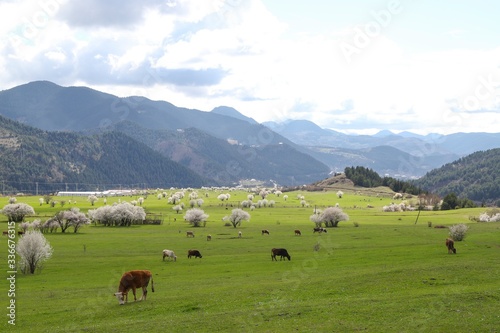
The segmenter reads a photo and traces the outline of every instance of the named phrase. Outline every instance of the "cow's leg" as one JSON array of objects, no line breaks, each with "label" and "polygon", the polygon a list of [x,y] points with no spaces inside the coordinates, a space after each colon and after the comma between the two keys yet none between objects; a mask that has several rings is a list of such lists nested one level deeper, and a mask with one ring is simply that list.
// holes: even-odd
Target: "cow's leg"
[{"label": "cow's leg", "polygon": [[136,289],[134,286],[132,289],[134,297],[134,301],[138,300],[136,298]]}]

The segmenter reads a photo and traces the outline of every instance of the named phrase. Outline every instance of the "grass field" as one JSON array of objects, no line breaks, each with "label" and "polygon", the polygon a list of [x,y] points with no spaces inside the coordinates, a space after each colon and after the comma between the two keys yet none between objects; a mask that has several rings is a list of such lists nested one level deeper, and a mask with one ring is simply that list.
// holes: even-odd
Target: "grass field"
[{"label": "grass field", "polygon": [[[225,226],[222,220],[238,202],[246,199],[247,192],[232,192],[230,202],[223,205],[216,198],[218,193],[210,192],[202,208],[210,216],[205,227],[193,228],[182,219],[184,213],[176,214],[166,200],[149,196],[142,205],[148,213],[162,214],[163,224],[126,227],[85,226],[78,232],[45,234],[55,253],[35,275],[16,274],[16,327],[8,324],[8,281],[4,280],[1,300],[5,314],[0,331],[37,332],[347,332],[499,332],[500,323],[500,223],[471,223],[468,216],[478,216],[485,208],[421,213],[416,224],[417,212],[383,213],[382,206],[391,202],[390,196],[360,195],[348,192],[339,200],[333,192],[303,192],[309,207],[301,207],[296,192],[288,193],[288,200],[271,195],[267,199],[276,201],[276,206],[250,210],[251,220],[236,228]],[[120,306],[113,295],[123,272],[133,269],[148,269],[153,272],[155,292],[149,291],[147,301],[134,302],[131,293],[128,304]],[[314,207],[322,208],[338,203],[350,217],[350,221],[340,222],[338,228],[330,228],[327,234],[312,234],[313,223],[308,220]],[[428,222],[437,225],[468,224],[470,228],[464,241],[456,243],[457,255],[449,255],[444,244],[449,230],[428,227]],[[38,215],[49,216],[64,208],[38,204],[38,197],[19,197],[17,201],[31,204]],[[270,251],[272,247],[286,247],[291,255],[291,261],[271,262]],[[166,248],[174,250],[178,257],[177,262],[162,261],[161,251]],[[6,273],[7,241],[5,235],[1,240],[0,258]],[[200,259],[187,259],[187,249],[198,249],[204,256]],[[91,207],[85,198],[73,198],[84,213]],[[186,238],[186,230],[195,230],[195,238]],[[0,222],[4,231],[7,227],[6,218],[2,214]],[[8,198],[0,198],[0,208],[7,204]],[[263,228],[270,230],[270,235],[260,235]],[[300,229],[303,236],[294,236],[294,229]],[[212,234],[212,241],[206,241],[206,234]],[[100,199],[94,208],[104,205]]]}]

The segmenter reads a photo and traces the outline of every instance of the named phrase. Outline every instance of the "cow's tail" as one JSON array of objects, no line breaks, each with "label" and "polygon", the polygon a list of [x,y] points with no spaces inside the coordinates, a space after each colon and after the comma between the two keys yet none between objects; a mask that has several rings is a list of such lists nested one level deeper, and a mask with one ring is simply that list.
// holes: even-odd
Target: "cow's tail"
[{"label": "cow's tail", "polygon": [[153,293],[154,291],[154,285],[153,276],[151,276],[151,289]]}]

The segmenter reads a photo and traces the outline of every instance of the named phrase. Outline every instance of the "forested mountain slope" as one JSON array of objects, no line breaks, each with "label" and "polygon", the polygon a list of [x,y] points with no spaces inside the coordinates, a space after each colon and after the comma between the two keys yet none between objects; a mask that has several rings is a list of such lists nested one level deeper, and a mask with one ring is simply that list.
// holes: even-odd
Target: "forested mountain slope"
[{"label": "forested mountain slope", "polygon": [[2,183],[2,191],[38,192],[43,193],[61,190],[94,190],[106,187],[135,186],[136,188],[151,187],[191,186],[196,187],[213,184],[187,168],[167,158],[143,144],[121,133],[111,132],[90,136],[85,136],[68,132],[50,132],[23,125],[0,116],[0,179]]},{"label": "forested mountain slope", "polygon": [[500,200],[500,148],[473,153],[429,172],[421,178],[415,181],[415,184],[420,187],[443,196],[449,193],[455,193],[458,197],[467,198],[479,202],[492,203]]},{"label": "forested mountain slope", "polygon": [[143,128],[132,122],[124,121],[112,126],[113,131],[120,131],[142,142],[172,160],[178,162],[196,172],[224,184],[237,184],[239,180],[253,178],[266,181],[272,180],[278,184],[301,185],[326,177],[329,171],[327,166],[308,155],[299,151],[285,143],[279,144],[251,145],[235,144],[212,136],[196,128],[191,128],[180,130],[152,130]]}]

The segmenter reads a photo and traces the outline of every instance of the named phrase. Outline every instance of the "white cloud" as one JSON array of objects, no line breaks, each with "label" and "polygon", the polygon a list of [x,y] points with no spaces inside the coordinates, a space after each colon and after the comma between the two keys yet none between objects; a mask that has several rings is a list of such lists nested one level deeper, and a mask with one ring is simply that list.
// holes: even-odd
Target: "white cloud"
[{"label": "white cloud", "polygon": [[[85,2],[48,0],[38,3],[26,0],[19,2],[0,2],[0,29],[4,38],[0,46],[0,68],[4,72],[2,85],[3,89],[32,80],[45,79],[67,85],[86,85],[121,96],[138,95],[165,100],[179,106],[209,110],[220,105],[228,105],[259,121],[293,119],[309,119],[322,126],[345,130],[382,129],[450,132],[459,130],[498,131],[499,82],[500,48],[469,48],[407,49],[408,42],[381,31],[347,60],[341,46],[352,41],[360,22],[328,30],[294,34],[287,23],[282,22],[267,9],[261,0],[216,0],[199,2],[194,0]],[[387,30],[399,28],[403,21],[394,18]],[[461,27],[446,30],[464,37]],[[409,8],[403,15],[411,15]]]}]

